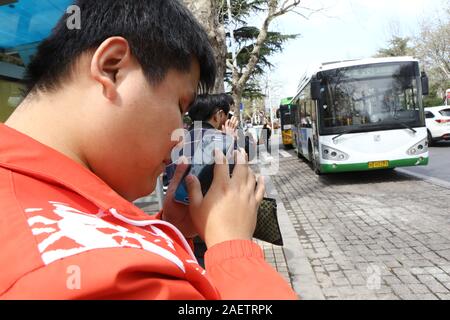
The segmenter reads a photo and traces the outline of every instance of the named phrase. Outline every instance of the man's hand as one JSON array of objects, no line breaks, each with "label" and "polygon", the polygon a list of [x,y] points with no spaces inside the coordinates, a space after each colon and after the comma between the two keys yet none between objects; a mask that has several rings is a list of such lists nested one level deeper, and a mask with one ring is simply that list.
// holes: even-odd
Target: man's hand
[{"label": "man's hand", "polygon": [[194,238],[198,234],[192,222],[189,212],[189,206],[185,205],[175,202],[174,197],[175,192],[180,182],[186,171],[189,167],[189,165],[182,163],[187,161],[185,158],[181,158],[173,178],[168,188],[164,202],[163,207],[163,212],[162,219],[172,224],[178,228],[183,234],[187,238]]},{"label": "man's hand", "polygon": [[253,172],[248,166],[248,162],[244,151],[235,151],[236,165],[231,179],[226,158],[221,151],[216,150],[216,164],[214,170],[214,179],[211,187],[204,198],[201,191],[200,183],[196,177],[189,175],[186,181],[189,192],[191,218],[200,236],[205,242],[209,248],[219,243],[227,241],[240,239],[245,240],[251,240],[256,226],[257,211],[265,193],[265,187],[262,177],[259,178],[257,188],[256,185],[257,181]]},{"label": "man's hand", "polygon": [[238,132],[237,134],[237,129],[239,122],[238,118],[234,116],[231,119],[227,120],[225,124],[222,129],[222,133],[223,132],[232,136],[232,137],[237,138]]}]

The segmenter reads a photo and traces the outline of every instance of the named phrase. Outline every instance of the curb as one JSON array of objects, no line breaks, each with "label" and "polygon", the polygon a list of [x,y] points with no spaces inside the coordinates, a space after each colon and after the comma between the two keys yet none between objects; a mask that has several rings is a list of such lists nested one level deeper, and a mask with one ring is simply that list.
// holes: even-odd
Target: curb
[{"label": "curb", "polygon": [[284,243],[283,249],[291,280],[292,286],[301,299],[306,300],[326,300],[317,281],[315,274],[300,242],[296,231],[280,198],[272,182],[271,177],[265,177],[267,194],[268,196],[277,200],[277,208],[279,221]]},{"label": "curb", "polygon": [[437,178],[431,177],[421,174],[409,171],[405,169],[396,168],[396,172],[397,172],[402,175],[407,176],[414,177],[422,180],[429,183],[440,186],[445,188],[450,189],[450,182],[445,181]]}]

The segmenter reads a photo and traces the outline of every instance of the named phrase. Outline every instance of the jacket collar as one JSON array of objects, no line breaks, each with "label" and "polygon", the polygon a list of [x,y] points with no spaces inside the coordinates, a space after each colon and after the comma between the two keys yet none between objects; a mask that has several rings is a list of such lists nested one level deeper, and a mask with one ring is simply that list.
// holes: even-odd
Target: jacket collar
[{"label": "jacket collar", "polygon": [[130,202],[120,196],[103,181],[86,168],[59,152],[3,124],[0,124],[0,166],[5,168],[34,178],[49,183],[61,186],[74,192],[98,206],[102,211],[107,212],[113,208],[129,219],[142,220],[148,219],[148,216]]},{"label": "jacket collar", "polygon": [[[202,122],[201,123],[201,127],[203,130],[207,130],[211,129],[216,130],[214,126],[212,126],[209,122],[205,121],[204,121]],[[195,124],[192,124],[190,128],[189,127],[189,131],[191,131],[195,129],[196,129]]]}]

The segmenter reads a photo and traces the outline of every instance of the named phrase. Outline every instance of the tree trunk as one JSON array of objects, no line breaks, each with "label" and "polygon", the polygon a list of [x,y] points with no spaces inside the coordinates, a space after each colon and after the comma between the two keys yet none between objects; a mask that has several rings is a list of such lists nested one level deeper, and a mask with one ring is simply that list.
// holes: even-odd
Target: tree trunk
[{"label": "tree trunk", "polygon": [[239,75],[238,71],[233,67],[233,80],[232,89],[233,97],[237,106],[236,110],[236,114],[239,119],[240,115],[240,104],[242,100],[243,91],[247,82],[254,71],[260,57],[260,53],[262,46],[266,40],[268,35],[268,31],[270,24],[274,18],[277,9],[278,1],[276,0],[269,0],[269,6],[267,15],[260,30],[258,37],[252,52],[251,52],[249,61],[242,75]]},{"label": "tree trunk", "polygon": [[224,25],[220,23],[217,5],[217,1],[213,0],[183,0],[183,1],[191,11],[206,31],[210,42],[213,48],[217,66],[217,75],[215,85],[213,91],[215,93],[221,93],[225,91],[224,79],[226,68],[226,58],[227,54],[226,35]]}]

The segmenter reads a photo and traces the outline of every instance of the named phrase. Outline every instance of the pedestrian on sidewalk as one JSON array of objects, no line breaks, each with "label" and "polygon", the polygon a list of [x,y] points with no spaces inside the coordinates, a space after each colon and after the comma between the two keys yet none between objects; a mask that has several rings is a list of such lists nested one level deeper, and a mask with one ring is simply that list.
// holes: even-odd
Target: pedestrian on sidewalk
[{"label": "pedestrian on sidewalk", "polygon": [[[186,143],[177,155],[178,158],[184,155],[187,159],[189,164],[197,146],[201,141],[206,132],[219,132],[224,135],[228,133],[234,140],[237,135],[237,130],[238,122],[236,117],[229,117],[231,109],[234,104],[233,98],[226,94],[202,94],[197,96],[196,100],[190,106],[188,115],[191,121],[191,125],[188,130],[188,135],[185,140]],[[177,163],[171,163],[166,167],[165,174],[165,186],[170,183],[174,175]]]},{"label": "pedestrian on sidewalk", "polygon": [[[237,118],[230,116],[230,111],[234,104],[233,98],[226,94],[206,94],[198,96],[196,100],[191,106],[189,112],[189,116],[192,122],[187,138],[188,142],[178,156],[186,155],[188,163],[192,163],[192,159],[195,151],[205,135],[215,131],[223,135],[229,135],[235,140],[237,136]],[[201,266],[205,266],[204,256],[207,250],[206,243],[199,237],[194,237],[194,253]],[[169,184],[172,179],[177,164],[172,164],[166,167],[166,175]]]},{"label": "pedestrian on sidewalk", "polygon": [[[48,38],[42,42],[27,69],[27,93],[24,100],[5,124],[0,124],[0,220],[8,223],[0,223],[0,259],[2,266],[0,281],[0,299],[295,299],[296,295],[285,280],[264,260],[261,248],[252,241],[258,207],[264,195],[264,182],[259,179],[257,189],[255,176],[244,162],[245,154],[238,152],[234,155],[241,160],[230,178],[228,165],[216,164],[213,183],[207,195],[202,196],[199,180],[191,176],[187,178],[190,207],[173,202],[173,192],[187,169],[187,165],[179,164],[162,210],[156,217],[149,217],[130,202],[152,192],[178,141],[171,141],[172,132],[183,127],[181,119],[195,99],[198,88],[208,90],[214,85],[216,70],[213,53],[206,33],[188,10],[177,0],[136,1],[132,0],[79,0],[74,3],[80,8],[82,28],[74,30],[67,28],[68,14],[64,14]],[[199,267],[190,245],[197,234],[204,240],[208,248],[205,258],[206,268]],[[216,163],[225,162],[224,154],[216,153]]]},{"label": "pedestrian on sidewalk", "polygon": [[267,152],[270,154],[271,152],[271,139],[272,131],[267,122],[265,122],[261,131],[260,138],[260,144],[264,144],[266,147]]},{"label": "pedestrian on sidewalk", "polygon": [[239,121],[235,116],[230,114],[232,109],[234,106],[234,100],[230,95],[224,93],[220,94],[209,94],[199,95],[194,103],[190,108],[189,115],[193,123],[191,127],[191,131],[195,126],[195,122],[199,123],[206,128],[219,130],[226,134],[228,134],[234,138],[237,138],[237,130]]}]

